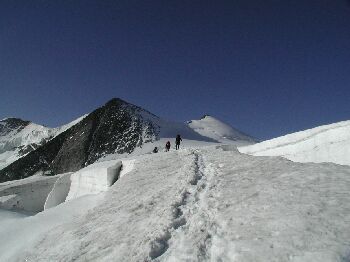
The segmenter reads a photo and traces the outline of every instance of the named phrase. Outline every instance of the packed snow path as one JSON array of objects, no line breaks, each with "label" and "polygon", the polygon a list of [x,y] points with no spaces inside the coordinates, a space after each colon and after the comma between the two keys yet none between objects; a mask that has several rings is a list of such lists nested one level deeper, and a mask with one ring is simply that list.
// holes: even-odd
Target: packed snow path
[{"label": "packed snow path", "polygon": [[302,164],[275,157],[257,157],[241,154],[231,146],[214,146],[203,149],[189,149],[143,156],[136,159],[134,169],[116,182],[98,203],[95,208],[91,209],[84,215],[50,230],[30,246],[16,259],[20,261],[344,261],[350,261],[350,167],[331,164]]},{"label": "packed snow path", "polygon": [[[215,216],[217,212],[217,204],[213,194],[216,183],[215,179],[216,171],[213,164],[206,164],[205,159],[199,150],[193,151],[193,162],[190,167],[188,176],[192,178],[180,197],[180,201],[175,205],[174,212],[174,219],[170,229],[166,233],[165,243],[158,239],[153,247],[153,251],[163,251],[159,252],[151,253],[151,258],[155,258],[161,256],[158,261],[223,261],[230,252],[226,244],[225,236],[223,234],[223,230]],[[217,241],[221,242],[221,248],[225,249],[225,253],[221,253],[220,250],[216,250]],[[158,244],[163,242],[163,246]]]}]

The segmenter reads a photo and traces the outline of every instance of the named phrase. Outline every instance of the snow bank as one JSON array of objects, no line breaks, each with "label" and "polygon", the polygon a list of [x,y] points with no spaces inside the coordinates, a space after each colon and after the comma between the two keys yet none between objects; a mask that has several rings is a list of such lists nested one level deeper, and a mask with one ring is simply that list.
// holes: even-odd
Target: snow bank
[{"label": "snow bank", "polygon": [[0,208],[8,209],[21,210],[32,212],[39,212],[44,210],[44,205],[47,198],[55,182],[58,178],[57,176],[53,177],[42,177],[38,176],[16,181],[11,181],[11,183],[6,183],[0,184]]},{"label": "snow bank", "polygon": [[84,168],[77,172],[72,174],[70,178],[71,180],[71,185],[66,200],[67,201],[86,195],[91,194],[97,194],[101,192],[107,191],[110,186],[118,179],[120,170],[122,166],[122,162],[118,160],[116,161],[108,161],[96,163]]},{"label": "snow bank", "polygon": [[121,178],[128,173],[129,173],[134,169],[135,161],[137,160],[133,159],[130,159],[132,160],[123,160],[122,163],[122,167],[120,173],[119,178]]},{"label": "snow bank", "polygon": [[44,209],[48,209],[70,200],[89,194],[96,194],[107,191],[109,187],[113,185],[117,180],[132,170],[134,166],[135,160],[131,159],[132,160],[114,161],[107,161],[94,164],[75,173],[67,173],[60,176],[55,183],[45,202]]},{"label": "snow bank", "polygon": [[65,202],[67,196],[69,192],[71,183],[71,178],[72,172],[64,174],[63,173],[60,177],[55,183],[45,202],[44,209],[45,210],[52,207],[56,206],[64,202]]},{"label": "snow bank", "polygon": [[334,124],[327,125],[295,133],[269,140],[253,145],[239,148],[240,152],[257,156],[282,156],[293,161],[300,162],[313,162],[317,163],[324,162],[331,162],[346,165],[350,165],[350,121],[345,121]]}]

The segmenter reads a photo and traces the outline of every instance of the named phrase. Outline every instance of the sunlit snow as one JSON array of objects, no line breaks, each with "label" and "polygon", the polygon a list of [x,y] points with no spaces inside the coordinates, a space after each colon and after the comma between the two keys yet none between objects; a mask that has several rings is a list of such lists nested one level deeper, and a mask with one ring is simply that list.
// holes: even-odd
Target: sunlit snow
[{"label": "sunlit snow", "polygon": [[331,162],[346,165],[350,165],[350,120],[337,123],[318,127],[269,140],[253,145],[239,148],[240,152],[258,156],[282,156],[288,159],[299,162],[313,162],[317,163],[326,162]]},{"label": "sunlit snow", "polygon": [[[350,166],[327,163],[297,163],[278,156],[253,156],[241,153],[236,148],[235,144],[223,144],[184,139],[179,150],[163,151],[165,142],[174,138],[163,136],[159,141],[147,144],[128,155],[111,154],[105,156],[95,163],[74,173],[68,173],[52,177],[36,176],[25,179],[0,184],[0,207],[13,210],[0,210],[0,239],[7,239],[0,246],[0,261],[188,261],[340,261],[350,261]],[[344,122],[295,134],[269,142],[241,148],[240,151],[265,148],[261,145],[297,145],[293,155],[309,153],[314,149],[313,156],[318,156],[318,150],[332,153],[329,145],[337,144],[337,150],[348,151],[347,134],[348,123]],[[226,133],[223,127],[213,131],[213,125],[200,131],[217,135]],[[348,158],[331,158],[329,154],[321,154],[329,162]],[[150,153],[155,145],[160,147],[160,153]],[[202,123],[195,123],[197,131]],[[307,147],[314,142],[318,147]]]}]

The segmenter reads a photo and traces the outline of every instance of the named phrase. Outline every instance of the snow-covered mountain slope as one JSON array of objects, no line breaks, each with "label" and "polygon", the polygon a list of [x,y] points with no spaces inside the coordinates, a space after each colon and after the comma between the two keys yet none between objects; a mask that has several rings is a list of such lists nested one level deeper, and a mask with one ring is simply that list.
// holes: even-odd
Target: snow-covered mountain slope
[{"label": "snow-covered mountain slope", "polygon": [[256,142],[255,139],[235,129],[229,125],[209,115],[206,115],[199,120],[192,120],[188,122],[188,126],[196,132],[203,136],[211,138],[219,142],[229,144],[234,144],[240,146],[252,144]]},{"label": "snow-covered mountain slope", "polygon": [[213,139],[202,136],[190,128],[184,123],[178,123],[161,119],[148,111],[119,99],[115,98],[106,103],[105,105],[95,110],[74,126],[52,139],[47,143],[31,153],[1,170],[0,171],[0,181],[5,181],[27,177],[39,172],[45,172],[53,174],[76,171],[83,167],[93,163],[104,156],[112,154],[130,154],[147,145],[160,140],[174,139],[177,134],[181,134],[182,138],[200,141],[215,142]]},{"label": "snow-covered mountain slope", "polygon": [[[350,167],[333,164],[301,164],[277,157],[257,157],[239,153],[234,146],[221,146],[201,148],[190,148],[181,150],[135,157],[133,166],[105,192],[75,198],[31,217],[12,218],[7,214],[0,214],[1,225],[0,234],[1,239],[6,239],[0,247],[0,261],[159,261],[288,261],[348,261],[350,252],[350,212]],[[73,188],[89,189],[90,181],[81,179]],[[106,168],[114,162],[109,161]],[[121,161],[115,160],[114,165]]]},{"label": "snow-covered mountain slope", "polygon": [[53,135],[53,130],[49,128],[35,124],[31,122],[15,118],[8,118],[0,121],[0,169],[1,169],[13,162],[19,158],[25,155],[47,141],[47,139]]},{"label": "snow-covered mountain slope", "polygon": [[86,116],[83,116],[63,126],[55,128],[50,128],[27,121],[22,120],[17,118],[7,118],[0,121],[0,170],[22,157],[34,150],[56,136],[63,132],[83,119]]},{"label": "snow-covered mountain slope", "polygon": [[287,135],[253,145],[239,148],[240,152],[258,156],[282,156],[293,161],[302,162],[313,162],[317,163],[324,162],[331,162],[346,165],[350,165],[350,121],[345,121],[333,124],[326,125],[303,131]]}]

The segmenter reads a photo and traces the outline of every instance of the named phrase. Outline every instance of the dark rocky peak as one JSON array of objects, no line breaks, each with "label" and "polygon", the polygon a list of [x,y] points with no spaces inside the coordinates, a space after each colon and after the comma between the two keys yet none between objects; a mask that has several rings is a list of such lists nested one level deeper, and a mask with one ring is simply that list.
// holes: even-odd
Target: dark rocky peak
[{"label": "dark rocky peak", "polygon": [[147,116],[153,118],[158,119],[160,118],[150,112],[140,107],[133,104],[127,102],[119,98],[113,98],[107,102],[104,106],[106,108],[110,108],[118,110],[122,109],[123,110],[128,110],[130,114],[131,113],[138,114],[143,114],[143,117]]}]

